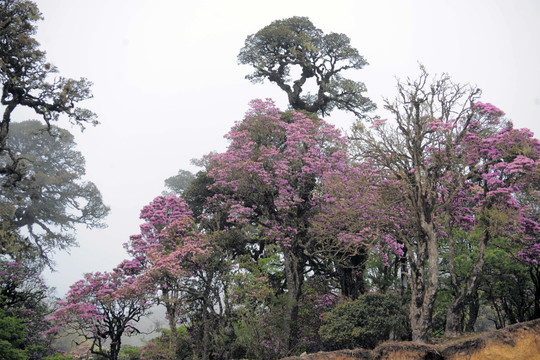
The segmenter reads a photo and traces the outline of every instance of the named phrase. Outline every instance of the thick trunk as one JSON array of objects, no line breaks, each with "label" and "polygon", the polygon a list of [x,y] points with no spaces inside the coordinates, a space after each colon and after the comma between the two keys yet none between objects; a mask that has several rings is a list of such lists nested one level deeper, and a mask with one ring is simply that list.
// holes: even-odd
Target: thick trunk
[{"label": "thick trunk", "polygon": [[288,353],[291,353],[295,349],[298,342],[298,314],[299,306],[298,306],[302,291],[304,265],[300,257],[295,254],[292,248],[286,247],[284,249],[284,255],[285,273],[287,284],[288,298],[289,302],[286,314],[287,334]]},{"label": "thick trunk", "polygon": [[350,257],[348,266],[338,267],[339,274],[339,278],[342,294],[346,297],[353,299],[356,299],[365,292],[365,289],[363,279],[363,273],[365,266],[366,257],[364,253]]},{"label": "thick trunk", "polygon": [[445,337],[458,337],[461,333],[461,315],[465,306],[465,302],[460,299],[454,299],[450,305],[447,311],[445,333]]},{"label": "thick trunk", "polygon": [[119,352],[121,348],[121,336],[116,336],[116,337],[112,339],[110,346],[110,360],[117,360],[119,355]]},{"label": "thick trunk", "polygon": [[428,339],[428,332],[431,326],[435,301],[437,293],[439,269],[438,258],[438,249],[437,240],[434,227],[432,222],[428,222],[422,219],[421,224],[424,235],[419,241],[416,258],[411,253],[409,257],[412,269],[411,274],[411,295],[410,318],[412,334],[412,339],[414,343],[425,343]]}]

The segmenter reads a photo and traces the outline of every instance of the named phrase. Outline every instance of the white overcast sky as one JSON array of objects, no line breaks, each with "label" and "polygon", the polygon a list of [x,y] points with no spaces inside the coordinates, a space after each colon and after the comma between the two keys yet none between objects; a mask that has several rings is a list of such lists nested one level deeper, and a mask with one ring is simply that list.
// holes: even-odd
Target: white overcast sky
[{"label": "white overcast sky", "polygon": [[[79,229],[79,247],[56,256],[57,272],[45,274],[49,284],[57,288],[57,295],[63,296],[71,284],[81,278],[84,272],[110,270],[126,256],[121,244],[138,231],[140,209],[163,191],[163,180],[181,169],[195,170],[189,161],[212,151],[222,151],[227,147],[223,136],[237,120],[242,119],[250,99],[272,97],[282,109],[286,107],[286,97],[272,84],[252,84],[243,78],[251,69],[237,64],[237,55],[247,36],[276,20],[294,16],[306,16],[325,32],[344,33],[371,65],[349,76],[365,83],[371,99],[380,105],[382,97],[394,97],[396,79],[417,76],[419,61],[433,74],[449,73],[456,82],[475,84],[483,90],[482,101],[492,103],[503,109],[517,127],[528,127],[540,135],[540,0],[397,0],[393,1],[377,0],[276,0],[272,1],[236,0],[36,0],[45,20],[40,22],[37,36],[50,61],[58,67],[61,75],[92,80],[94,98],[85,104],[98,114],[101,124],[80,134],[76,128],[69,128],[76,135],[79,149],[86,157],[87,179],[97,184],[112,211],[106,220],[108,228],[101,230]],[[326,119],[345,130],[353,123],[352,115],[337,114]]]}]

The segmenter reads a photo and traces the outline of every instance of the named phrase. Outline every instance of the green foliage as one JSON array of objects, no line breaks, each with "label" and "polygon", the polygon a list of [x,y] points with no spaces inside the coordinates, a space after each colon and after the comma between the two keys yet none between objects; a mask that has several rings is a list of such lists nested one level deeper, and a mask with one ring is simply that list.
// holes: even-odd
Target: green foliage
[{"label": "green foliage", "polygon": [[[48,128],[35,120],[11,124],[9,136],[6,143],[11,148],[11,155],[18,157],[17,164],[8,156],[0,156],[0,164],[16,166],[24,176],[18,181],[16,186],[6,188],[0,196],[0,217],[4,222],[1,229],[2,233],[8,235],[1,240],[3,252],[20,261],[24,257],[50,264],[49,254],[54,250],[67,248],[76,242],[74,232],[76,224],[84,224],[91,228],[104,226],[102,219],[109,213],[109,208],[103,204],[100,192],[94,184],[82,180],[85,173],[85,161],[81,153],[75,149],[74,136],[66,130],[52,126]],[[29,236],[24,238],[17,236],[17,229],[26,229]],[[37,259],[32,259],[31,255],[36,255]]]},{"label": "green foliage", "polygon": [[85,124],[97,124],[96,115],[87,109],[76,106],[76,104],[92,97],[90,89],[91,83],[83,78],[77,80],[57,76],[58,69],[53,65],[47,62],[44,51],[39,49],[39,44],[34,37],[37,29],[35,23],[43,18],[35,2],[24,0],[10,0],[0,2],[0,70],[0,87],[2,88],[0,100],[3,106],[0,124],[0,155],[8,155],[15,164],[4,163],[0,164],[0,182],[6,187],[14,186],[23,176],[17,164],[19,157],[12,153],[6,142],[10,129],[11,116],[16,107],[25,107],[32,110],[50,127],[52,122],[58,120],[61,115],[67,116],[72,123],[79,125],[83,128]]},{"label": "green foliage", "polygon": [[180,169],[177,175],[170,177],[165,180],[165,185],[169,191],[177,195],[182,195],[191,185],[195,178],[195,175],[188,171]]},{"label": "green foliage", "polygon": [[129,346],[123,346],[119,353],[119,355],[118,359],[121,360],[138,360],[140,359],[142,350],[138,347],[127,345]]},{"label": "green foliage", "polygon": [[[194,218],[198,218],[205,212],[208,205],[207,202],[207,198],[211,197],[213,193],[209,188],[212,183],[213,183],[213,179],[209,177],[206,171],[199,171],[190,182],[190,183],[188,188],[183,188],[182,196],[186,201],[193,212]],[[174,189],[170,186],[171,190]],[[169,186],[168,184],[165,185]]]},{"label": "green foliage", "polygon": [[251,359],[275,359],[283,356],[287,351],[286,337],[288,328],[287,311],[291,306],[289,297],[285,293],[269,297],[262,307],[254,301],[250,304],[243,306],[236,314],[236,320],[234,324],[234,329],[236,337],[235,348],[235,352],[243,357]]},{"label": "green foliage", "polygon": [[509,256],[508,251],[500,247],[501,239],[497,239],[495,246],[488,248],[486,252],[486,258],[485,269],[480,287],[482,291],[481,301],[483,299],[491,309],[491,314],[489,318],[495,325],[496,328],[501,328],[507,325],[530,320],[533,318],[534,304],[534,284],[531,279],[529,270],[526,266]]},{"label": "green foliage", "polygon": [[[173,356],[169,352],[169,345],[170,331],[167,329],[158,329],[157,331],[161,333],[161,335],[147,342],[140,350],[140,359],[145,360],[167,360],[173,358],[176,360],[184,360],[191,359],[193,350],[192,347],[192,340],[189,336],[185,326],[181,326],[177,328],[177,345],[176,352]],[[134,352],[130,353],[134,355]]]},{"label": "green foliage", "polygon": [[[362,95],[367,90],[363,83],[344,78],[340,73],[349,69],[360,69],[368,63],[350,44],[350,40],[346,35],[334,33],[325,34],[306,17],[292,17],[274,22],[248,37],[238,56],[239,62],[254,67],[254,72],[245,77],[254,82],[261,82],[266,79],[277,84],[288,95],[289,103],[293,109],[326,115],[335,108],[352,112],[359,117],[364,117],[365,113],[374,109],[376,105]],[[307,80],[312,80],[316,89],[313,94],[304,91],[308,86]]]},{"label": "green foliage", "polygon": [[43,358],[43,360],[72,360],[73,358],[72,356],[61,354],[58,354],[49,356]]},{"label": "green foliage", "polygon": [[0,308],[0,359],[11,360],[26,360],[28,356],[24,348],[26,335],[26,327],[24,323],[24,319],[22,319],[6,315],[5,311]]},{"label": "green foliage", "polygon": [[25,356],[34,360],[39,359],[48,354],[51,339],[43,334],[47,329],[47,323],[43,320],[51,311],[48,303],[49,289],[39,276],[40,268],[26,266],[0,258],[0,339],[4,342],[2,346],[3,351],[10,349],[10,354],[15,350],[24,350]]},{"label": "green foliage", "polygon": [[234,306],[235,316],[234,326],[235,341],[233,352],[236,356],[258,359],[262,358],[269,359],[278,357],[286,343],[285,338],[287,323],[285,312],[290,305],[287,296],[278,290],[283,278],[283,268],[278,254],[274,246],[268,246],[266,256],[254,261],[250,256],[242,256],[238,258],[239,269],[233,274],[230,290],[230,302]]},{"label": "green foliage", "polygon": [[299,303],[299,325],[300,339],[296,353],[306,352],[310,353],[327,350],[326,345],[319,332],[320,328],[323,324],[323,320],[324,314],[332,310],[343,297],[340,295],[336,295],[335,290],[338,286],[336,281],[325,275],[314,275],[307,278],[303,286],[302,297]]},{"label": "green foliage", "polygon": [[353,348],[358,347],[373,348],[383,341],[393,338],[401,338],[407,335],[407,312],[401,305],[398,298],[392,295],[369,293],[360,297],[355,301],[346,301],[335,308],[324,316],[324,325],[320,328],[320,333],[323,339],[336,348]]}]

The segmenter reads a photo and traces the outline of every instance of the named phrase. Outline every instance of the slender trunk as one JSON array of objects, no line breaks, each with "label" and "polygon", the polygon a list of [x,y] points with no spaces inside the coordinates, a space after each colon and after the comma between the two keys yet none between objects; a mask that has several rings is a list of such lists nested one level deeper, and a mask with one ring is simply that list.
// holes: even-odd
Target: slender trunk
[{"label": "slender trunk", "polygon": [[177,333],[176,329],[177,325],[176,312],[176,301],[174,297],[175,294],[168,290],[162,290],[163,294],[163,300],[165,305],[169,326],[169,332],[170,330],[169,339],[169,359],[174,360],[176,356],[177,340]]},{"label": "slender trunk", "polygon": [[451,281],[454,291],[454,298],[447,310],[447,317],[445,331],[445,337],[457,337],[461,332],[461,322],[460,315],[467,304],[476,292],[480,283],[482,272],[485,260],[486,245],[490,237],[489,231],[485,229],[478,245],[478,254],[470,274],[464,286],[459,282],[454,265],[455,253],[453,237],[449,243],[449,270],[451,277]]},{"label": "slender trunk", "polygon": [[508,301],[504,296],[502,299],[502,307],[505,314],[506,314],[506,318],[507,318],[510,325],[518,323],[518,320],[512,308],[508,303]]},{"label": "slender trunk", "polygon": [[206,304],[205,303],[203,310],[203,343],[202,345],[203,351],[201,360],[208,360],[209,358],[210,338],[209,334],[210,330],[210,319],[209,314],[207,310]]},{"label": "slender trunk", "polygon": [[171,360],[175,359],[176,351],[177,338],[176,325],[176,319],[175,312],[172,306],[167,305],[167,313],[169,325],[170,334],[169,337],[169,355]]},{"label": "slender trunk", "polygon": [[465,327],[465,332],[474,332],[474,327],[478,317],[480,306],[480,302],[478,296],[478,292],[475,292],[469,303],[469,317]]},{"label": "slender trunk", "polygon": [[400,296],[402,300],[402,305],[405,304],[406,300],[406,295],[408,287],[409,275],[408,269],[407,266],[407,248],[405,248],[404,256],[399,260],[400,268],[400,279],[401,277],[400,286]]},{"label": "slender trunk", "polygon": [[531,267],[529,270],[531,278],[533,282],[535,289],[534,305],[534,309],[533,318],[530,320],[540,318],[540,268],[536,267]]},{"label": "slender trunk", "polygon": [[9,126],[11,119],[11,114],[14,110],[18,104],[19,96],[14,94],[14,98],[5,105],[7,105],[5,109],[2,117],[2,121],[0,123],[0,149],[3,150],[4,148],[9,131]]}]

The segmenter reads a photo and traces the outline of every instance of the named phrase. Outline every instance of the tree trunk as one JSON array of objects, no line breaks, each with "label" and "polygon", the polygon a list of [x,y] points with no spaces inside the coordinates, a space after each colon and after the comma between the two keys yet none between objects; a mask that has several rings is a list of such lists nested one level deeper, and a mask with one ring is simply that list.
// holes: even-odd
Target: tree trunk
[{"label": "tree trunk", "polygon": [[339,280],[342,293],[344,296],[352,299],[356,299],[365,292],[363,277],[363,274],[365,267],[366,256],[364,250],[360,253],[353,256],[349,259],[349,263],[344,266],[338,266]]},{"label": "tree trunk", "polygon": [[450,273],[452,286],[454,290],[454,298],[447,310],[447,315],[445,331],[445,337],[457,337],[461,332],[461,320],[460,316],[468,301],[476,294],[481,278],[485,257],[486,246],[490,237],[489,232],[486,228],[478,244],[478,254],[470,274],[464,286],[460,284],[455,270],[454,263],[455,256],[454,239],[451,237],[449,244],[449,253],[448,268]]},{"label": "tree trunk", "polygon": [[[121,347],[121,335],[119,336],[114,336],[111,341],[110,348],[110,360],[117,360],[118,358]],[[123,329],[122,332],[123,334]]]},{"label": "tree trunk", "polygon": [[410,309],[410,318],[412,334],[412,341],[415,343],[425,343],[428,339],[428,331],[431,327],[433,310],[437,293],[439,269],[438,249],[437,240],[433,223],[428,222],[423,217],[420,224],[424,234],[418,240],[416,259],[414,258],[414,254],[409,253],[409,257],[411,265],[411,275],[410,279],[412,295]]},{"label": "tree trunk", "polygon": [[532,266],[529,270],[531,278],[533,282],[535,290],[534,305],[534,309],[533,318],[530,320],[540,318],[540,269],[536,266]]},{"label": "tree trunk", "polygon": [[400,296],[402,300],[402,305],[404,305],[406,301],[406,297],[408,286],[409,278],[409,274],[407,266],[407,248],[404,248],[404,256],[399,260],[400,268]]},{"label": "tree trunk", "polygon": [[452,301],[447,311],[445,331],[445,337],[451,338],[452,337],[456,337],[461,334],[461,315],[465,306],[465,301],[461,298],[457,298]]},{"label": "tree trunk", "polygon": [[285,274],[287,283],[288,299],[289,301],[287,307],[286,317],[287,349],[289,354],[294,350],[298,342],[298,318],[299,302],[302,292],[303,276],[304,264],[301,259],[301,255],[298,257],[293,248],[284,247],[284,254]]},{"label": "tree trunk", "polygon": [[480,306],[480,302],[478,296],[478,292],[475,292],[475,293],[469,303],[469,317],[465,327],[465,332],[474,332],[474,327],[478,317]]},{"label": "tree trunk", "polygon": [[201,360],[208,360],[209,358],[210,342],[210,338],[209,334],[210,330],[210,319],[209,312],[208,312],[206,304],[205,303],[203,310],[203,336],[202,347],[203,349],[202,356]]},{"label": "tree trunk", "polygon": [[174,298],[174,294],[171,294],[170,291],[162,289],[163,293],[163,298],[165,306],[168,319],[170,333],[169,336],[169,359],[174,360],[176,356],[177,342],[177,333],[176,329],[177,325],[176,312],[176,300],[172,298]]}]

